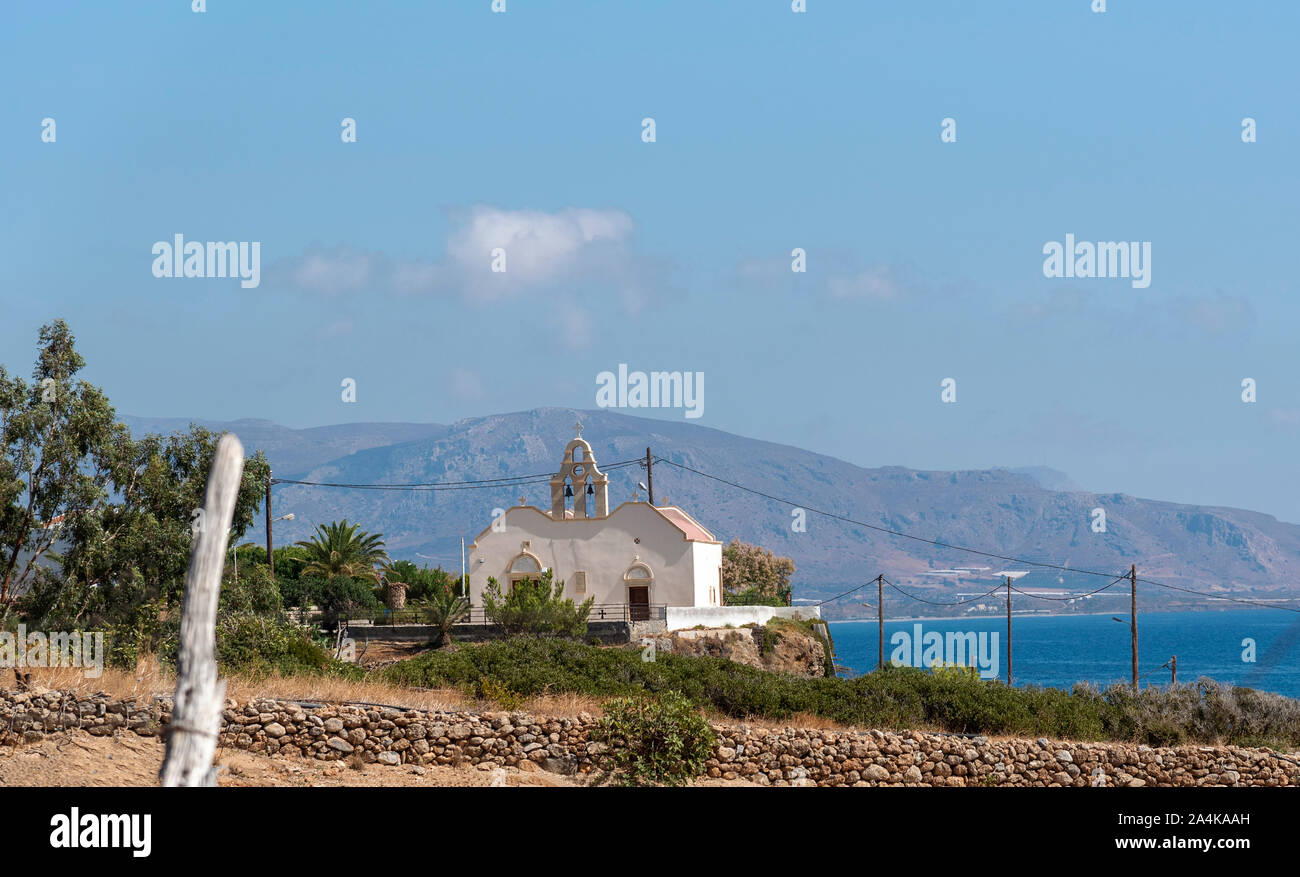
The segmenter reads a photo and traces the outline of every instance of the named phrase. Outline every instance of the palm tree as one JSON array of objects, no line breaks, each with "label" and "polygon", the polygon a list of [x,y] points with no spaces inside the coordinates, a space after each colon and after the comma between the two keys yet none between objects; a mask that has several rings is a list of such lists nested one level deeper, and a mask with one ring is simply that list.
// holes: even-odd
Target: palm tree
[{"label": "palm tree", "polygon": [[454,625],[470,614],[470,603],[468,599],[458,596],[449,583],[433,587],[425,612],[426,616],[437,632],[431,641],[435,648],[443,645]]},{"label": "palm tree", "polygon": [[366,578],[378,582],[381,575],[375,566],[389,562],[381,534],[371,534],[361,530],[358,524],[350,524],[346,519],[326,525],[317,525],[315,534],[310,541],[297,541],[296,545],[307,550],[308,557],[301,574],[305,576]]}]

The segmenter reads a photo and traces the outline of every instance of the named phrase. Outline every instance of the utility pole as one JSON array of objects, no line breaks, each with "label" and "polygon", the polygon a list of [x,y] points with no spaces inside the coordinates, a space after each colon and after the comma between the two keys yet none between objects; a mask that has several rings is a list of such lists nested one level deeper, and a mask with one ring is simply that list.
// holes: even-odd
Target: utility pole
[{"label": "utility pole", "polygon": [[878,574],[877,580],[878,590],[878,622],[879,646],[878,669],[884,670],[884,654],[883,601],[883,574]]},{"label": "utility pole", "polygon": [[270,469],[268,469],[266,480],[265,518],[266,522],[266,545],[268,557],[268,562],[270,574],[274,579],[274,567],[272,533],[272,504],[271,485],[272,483]]},{"label": "utility pole", "polygon": [[1006,589],[1007,635],[1006,657],[1007,665],[1007,682],[1008,686],[1012,686],[1012,584],[1012,580],[1010,576],[1005,577]]},{"label": "utility pole", "polygon": [[1132,684],[1133,692],[1137,692],[1139,688],[1139,674],[1137,612],[1137,603],[1136,594],[1137,580],[1135,563],[1130,568],[1131,594],[1131,642]]},{"label": "utility pole", "polygon": [[652,461],[651,448],[647,446],[645,465],[647,473],[647,485],[650,505],[654,507],[654,492],[652,468]]}]

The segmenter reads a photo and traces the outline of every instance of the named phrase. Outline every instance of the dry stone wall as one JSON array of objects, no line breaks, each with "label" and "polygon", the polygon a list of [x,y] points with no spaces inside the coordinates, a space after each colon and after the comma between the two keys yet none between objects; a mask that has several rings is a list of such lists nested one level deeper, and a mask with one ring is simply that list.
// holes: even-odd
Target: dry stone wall
[{"label": "dry stone wall", "polygon": [[[711,777],[780,786],[971,785],[1064,786],[1300,786],[1298,757],[1260,749],[1200,746],[1160,748],[1114,743],[1074,743],[1045,740],[1001,740],[930,733],[854,732],[715,724],[719,744],[704,770]],[[332,760],[353,758],[380,764],[511,766],[573,774],[591,771],[603,746],[590,740],[594,716],[550,717],[524,714],[423,711],[380,706],[297,703],[259,698],[243,703],[227,700],[219,745],[281,757]],[[0,750],[39,741],[49,734],[79,729],[94,736],[130,733],[148,737],[163,736],[171,715],[171,699],[120,699],[109,696],[38,690],[0,693]]]}]

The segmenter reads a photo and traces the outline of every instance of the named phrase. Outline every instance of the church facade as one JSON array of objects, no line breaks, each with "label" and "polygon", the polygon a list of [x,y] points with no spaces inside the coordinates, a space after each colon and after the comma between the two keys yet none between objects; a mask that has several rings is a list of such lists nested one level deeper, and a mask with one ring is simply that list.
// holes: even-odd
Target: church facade
[{"label": "church facade", "polygon": [[479,607],[490,577],[496,579],[505,593],[519,581],[536,578],[550,569],[556,581],[564,581],[564,595],[579,602],[593,596],[596,606],[626,606],[631,621],[647,620],[662,607],[718,607],[722,605],[722,543],[688,513],[675,506],[656,506],[635,498],[610,510],[608,476],[600,471],[588,442],[582,439],[580,424],[577,436],[567,444],[559,471],[550,480],[550,508],[545,509],[525,504],[525,498],[499,516],[467,548],[471,603]]}]

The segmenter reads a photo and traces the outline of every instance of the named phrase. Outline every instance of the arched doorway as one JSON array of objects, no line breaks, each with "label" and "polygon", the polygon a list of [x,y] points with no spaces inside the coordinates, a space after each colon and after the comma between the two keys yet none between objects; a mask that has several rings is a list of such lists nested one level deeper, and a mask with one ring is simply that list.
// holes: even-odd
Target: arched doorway
[{"label": "arched doorway", "polygon": [[637,563],[629,567],[624,577],[630,621],[645,621],[650,619],[651,592],[655,581],[652,571],[645,564]]}]

